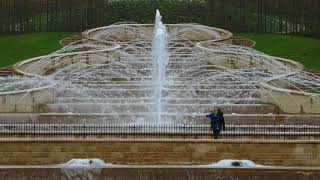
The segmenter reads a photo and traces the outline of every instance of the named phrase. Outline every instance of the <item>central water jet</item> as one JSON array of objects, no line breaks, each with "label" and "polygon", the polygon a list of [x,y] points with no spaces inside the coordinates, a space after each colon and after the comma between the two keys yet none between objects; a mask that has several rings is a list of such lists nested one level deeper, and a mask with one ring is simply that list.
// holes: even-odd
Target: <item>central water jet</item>
[{"label": "central water jet", "polygon": [[161,21],[162,17],[160,14],[159,10],[157,10],[156,13],[155,21],[154,34],[152,45],[152,76],[154,92],[152,100],[153,99],[155,103],[154,120],[155,118],[156,123],[160,123],[161,118],[162,106],[162,90],[165,85],[166,79],[166,67],[168,63],[169,59],[167,45],[167,31],[165,26]]}]

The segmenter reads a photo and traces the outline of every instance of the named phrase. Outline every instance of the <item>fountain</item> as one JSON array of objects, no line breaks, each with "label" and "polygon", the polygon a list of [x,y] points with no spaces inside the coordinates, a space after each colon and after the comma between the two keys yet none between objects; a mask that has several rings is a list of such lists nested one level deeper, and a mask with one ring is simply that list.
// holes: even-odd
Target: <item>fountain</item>
[{"label": "fountain", "polygon": [[166,80],[166,67],[168,63],[169,59],[167,49],[167,31],[165,26],[161,21],[162,18],[160,14],[159,10],[157,10],[156,13],[155,21],[154,36],[152,44],[152,80],[154,84],[154,91],[153,98],[156,103],[155,102],[156,110],[156,123],[160,123],[161,121],[162,105],[162,91],[165,86]]},{"label": "fountain", "polygon": [[[274,120],[279,113],[308,114],[317,114],[319,101],[319,78],[303,70],[301,65],[292,61],[267,55],[252,49],[228,44],[229,40],[232,36],[230,32],[197,24],[162,24],[160,12],[156,11],[155,25],[147,24],[139,24],[119,23],[86,31],[82,34],[86,39],[71,44],[49,55],[30,59],[17,64],[15,70],[27,76],[22,78],[16,77],[14,81],[9,78],[0,79],[6,87],[0,89],[4,99],[5,107],[1,108],[1,112],[22,112],[29,113],[38,112],[37,117],[42,122],[52,122],[58,119],[60,123],[75,123],[120,124],[132,123],[146,124],[204,124],[208,122],[204,115],[208,110],[220,107],[226,115],[226,119],[230,123],[236,122],[239,118],[255,120],[262,117],[269,123],[269,119]],[[46,89],[46,94],[41,94],[51,99],[36,98],[30,84],[34,84],[38,92],[42,89]],[[17,89],[20,93],[16,100],[5,101],[7,94],[14,94]],[[282,101],[290,101],[290,106]],[[284,114],[289,119],[295,118]],[[39,122],[33,118],[31,122]],[[19,106],[25,100],[25,105]]]},{"label": "fountain", "polygon": [[[3,143],[5,158],[0,159],[1,163],[12,164],[59,164],[46,167],[35,166],[35,173],[24,166],[20,167],[5,168],[0,177],[7,180],[6,174],[17,175],[14,179],[32,177],[41,171],[46,178],[49,173],[53,178],[62,177],[66,179],[93,179],[106,176],[110,178],[134,179],[162,177],[164,179],[211,179],[226,177],[221,179],[238,178],[238,173],[245,177],[254,173],[262,173],[257,167],[269,172],[255,176],[270,179],[279,176],[278,167],[258,165],[252,162],[273,165],[303,163],[309,166],[319,165],[318,149],[313,145],[317,142],[289,143],[249,140],[241,140],[242,137],[255,139],[286,137],[286,133],[275,131],[286,129],[282,124],[296,124],[287,129],[291,138],[318,138],[319,126],[313,126],[319,124],[320,94],[320,81],[318,77],[303,70],[303,66],[290,60],[270,56],[252,49],[229,44],[232,36],[230,32],[197,24],[162,24],[160,12],[157,10],[154,24],[119,23],[86,31],[82,34],[84,39],[69,45],[49,55],[34,58],[15,64],[15,70],[25,76],[0,78],[0,132],[7,138],[16,138],[19,143],[6,139]],[[214,143],[210,138],[211,133],[205,113],[220,107],[224,112],[227,126],[232,127],[225,132],[225,137],[238,138],[238,141],[218,140]],[[283,169],[284,174],[296,177],[301,172]],[[313,177],[314,169],[309,169],[302,172],[305,178]],[[233,128],[250,135],[238,137]],[[274,146],[289,153],[284,156],[282,152],[273,151]],[[238,158],[251,160],[220,160],[226,158]],[[201,140],[181,141],[181,137]],[[27,172],[21,176],[14,171]],[[304,132],[311,126],[312,132]],[[239,152],[238,147],[246,152]],[[21,152],[20,148],[29,150]],[[268,125],[261,128],[261,124]],[[67,164],[60,164],[69,160]],[[24,141],[20,137],[28,139]],[[299,133],[295,134],[297,128]]]},{"label": "fountain", "polygon": [[225,160],[221,160],[215,163],[209,165],[207,166],[218,167],[267,167],[265,166],[259,165],[254,163],[253,161],[247,160],[232,160],[227,159]]}]

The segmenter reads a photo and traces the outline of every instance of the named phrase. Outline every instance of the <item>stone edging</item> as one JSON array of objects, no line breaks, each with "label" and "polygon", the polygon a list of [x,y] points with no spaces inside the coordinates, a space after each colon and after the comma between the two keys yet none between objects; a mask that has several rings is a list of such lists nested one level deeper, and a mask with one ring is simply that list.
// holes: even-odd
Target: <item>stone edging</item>
[{"label": "stone edging", "polygon": [[89,143],[100,142],[129,142],[134,143],[132,142],[143,143],[215,143],[222,144],[220,143],[239,144],[245,143],[248,144],[301,144],[320,144],[320,140],[260,140],[262,139],[254,140],[249,140],[243,139],[239,140],[219,139],[214,140],[212,139],[190,139],[186,140],[182,139],[161,139],[157,140],[135,139],[94,139],[72,139],[50,138],[37,139],[31,138],[9,138],[7,139],[0,139],[0,143],[7,142],[14,142],[18,143],[29,142],[41,143],[60,142],[85,142]]},{"label": "stone edging", "polygon": [[[209,167],[206,165],[121,165],[113,164],[115,165],[104,167],[90,167],[93,169],[147,169],[159,169],[163,170],[168,169],[183,169],[185,170],[190,169],[215,170],[213,169],[224,170],[241,171],[245,170],[260,171],[270,170],[281,171],[300,171],[304,172],[315,171],[320,171],[320,167],[306,166],[292,166],[288,167],[284,166],[280,166],[272,167],[274,166],[264,167],[240,167],[242,168],[236,167]],[[61,169],[61,165],[59,168],[55,165],[31,165],[33,166],[27,165],[0,165],[0,170],[3,169],[57,169]]]}]

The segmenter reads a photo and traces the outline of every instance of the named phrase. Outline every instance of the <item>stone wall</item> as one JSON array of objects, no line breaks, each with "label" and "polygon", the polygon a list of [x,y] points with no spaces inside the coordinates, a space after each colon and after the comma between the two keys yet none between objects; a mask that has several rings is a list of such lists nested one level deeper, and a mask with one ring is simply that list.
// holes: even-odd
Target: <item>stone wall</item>
[{"label": "stone wall", "polygon": [[31,139],[27,140],[19,139],[15,139],[7,140],[3,139],[0,143],[0,164],[7,165],[53,164],[64,163],[75,158],[98,158],[110,163],[117,164],[155,164],[159,165],[164,164],[209,164],[224,159],[246,159],[251,160],[258,164],[266,165],[311,166],[320,166],[320,141],[278,141],[266,140],[262,141],[254,140],[161,140],[105,140],[101,139],[75,140],[47,139],[39,140]]},{"label": "stone wall", "polygon": [[0,113],[23,113],[38,112],[40,104],[52,102],[54,99],[54,89],[49,87],[41,87],[43,88],[24,90],[5,93],[0,93]]},{"label": "stone wall", "polygon": [[13,167],[9,168],[4,168],[0,169],[0,179],[25,179],[29,180],[40,179],[52,180],[83,179],[101,179],[124,180],[137,180],[146,179],[169,180],[185,179],[200,180],[214,180],[212,179],[228,180],[232,179],[243,180],[253,179],[266,180],[276,179],[281,180],[303,180],[320,179],[320,175],[319,168],[264,168],[208,168],[176,167],[172,168],[168,167],[117,167],[112,167],[100,169],[98,168],[91,169],[59,168],[27,167]]},{"label": "stone wall", "polygon": [[266,103],[270,103],[276,105],[280,108],[282,112],[293,114],[320,114],[320,99],[319,95],[290,90],[286,89],[278,88],[271,86],[266,83],[262,83],[262,86],[266,88],[266,91],[261,91],[261,98],[262,102]]}]

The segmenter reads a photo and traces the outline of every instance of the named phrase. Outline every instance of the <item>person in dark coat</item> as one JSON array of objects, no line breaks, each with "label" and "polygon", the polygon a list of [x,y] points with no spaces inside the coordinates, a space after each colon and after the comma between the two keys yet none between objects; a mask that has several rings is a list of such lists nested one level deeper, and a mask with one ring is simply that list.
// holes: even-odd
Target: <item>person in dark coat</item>
[{"label": "person in dark coat", "polygon": [[221,130],[225,131],[225,123],[224,119],[223,114],[220,108],[219,108],[217,112],[217,113],[212,112],[208,115],[205,116],[208,117],[210,119],[211,129],[213,133],[214,137],[214,139],[218,139],[218,135],[220,134]]}]

